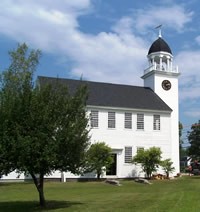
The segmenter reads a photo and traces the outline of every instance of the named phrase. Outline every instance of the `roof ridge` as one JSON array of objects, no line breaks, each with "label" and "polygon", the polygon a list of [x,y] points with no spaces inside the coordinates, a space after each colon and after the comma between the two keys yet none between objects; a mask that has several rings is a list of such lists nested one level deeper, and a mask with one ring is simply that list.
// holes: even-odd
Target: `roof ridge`
[{"label": "roof ridge", "polygon": [[[42,76],[38,76],[38,78],[46,78],[50,79],[54,80],[52,79],[64,80],[69,81],[69,80],[71,81],[75,81],[79,82],[77,81],[81,82],[80,81],[88,83],[93,83],[102,84],[107,85],[105,84],[109,85],[124,86],[136,87],[140,88],[144,88],[143,86],[135,85],[126,84],[118,83],[105,82],[97,81],[84,80],[80,79],[64,78],[54,77]],[[145,87],[148,88],[150,87]]]}]

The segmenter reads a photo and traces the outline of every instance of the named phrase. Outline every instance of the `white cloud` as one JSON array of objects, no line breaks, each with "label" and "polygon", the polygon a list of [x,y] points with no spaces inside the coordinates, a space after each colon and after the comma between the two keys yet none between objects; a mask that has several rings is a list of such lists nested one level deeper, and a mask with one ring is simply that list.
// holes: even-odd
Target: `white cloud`
[{"label": "white cloud", "polygon": [[125,16],[121,18],[116,24],[117,25],[114,25],[112,29],[114,29],[112,30],[120,34],[130,34],[132,33],[133,23],[134,25],[133,21],[134,22],[132,18],[127,16]]},{"label": "white cloud", "polygon": [[197,36],[195,39],[195,40],[200,46],[200,36]]},{"label": "white cloud", "polygon": [[70,74],[79,77],[83,75],[83,77],[91,80],[106,81],[122,83],[141,84],[140,76],[144,68],[145,58],[148,46],[146,45],[145,41],[138,37],[134,36],[129,29],[132,22],[130,18],[125,19],[123,18],[113,26],[113,32],[102,32],[96,35],[85,34],[79,31],[79,25],[77,17],[91,11],[92,5],[89,0],[85,1],[78,0],[74,1],[57,1],[54,3],[47,4],[47,0],[33,1],[23,2],[25,1],[0,1],[0,8],[6,7],[1,11],[0,24],[0,32],[5,34],[20,42],[26,42],[44,51],[59,52],[60,54],[70,58],[74,63]]},{"label": "white cloud", "polygon": [[[140,84],[141,82],[139,77],[142,73],[142,66],[144,62],[144,58],[146,54],[146,48],[144,44],[140,45],[136,42],[136,38],[130,35],[122,36],[124,35],[118,35],[114,33],[100,33],[98,36],[94,37],[81,49],[76,53],[77,61],[78,61],[77,66],[72,70],[75,74],[80,76],[82,74],[87,76],[87,78],[92,79],[115,82],[121,83]],[[83,56],[78,60],[78,54]]]},{"label": "white cloud", "polygon": [[200,73],[199,69],[200,65],[200,51],[181,51],[183,52],[179,52],[177,56],[175,58],[177,59],[175,60],[176,64],[179,64],[179,69],[181,73],[180,80],[179,79],[180,89],[180,100],[182,101],[188,99],[200,99],[200,94],[199,90],[200,86]]},{"label": "white cloud", "polygon": [[27,1],[21,0],[0,0],[0,32],[14,39],[18,42],[26,42],[32,46],[39,48],[43,51],[54,52],[69,59],[74,62],[70,73],[73,76],[86,78],[91,80],[116,82],[129,84],[140,85],[142,82],[140,78],[147,63],[146,55],[150,44],[146,39],[138,36],[138,30],[145,30],[161,23],[178,30],[182,30],[185,24],[192,20],[192,12],[187,13],[183,7],[175,5],[170,7],[152,7],[147,10],[141,10],[135,11],[135,15],[123,17],[114,24],[109,32],[101,32],[96,35],[87,34],[80,31],[78,19],[80,16],[91,12],[94,6],[91,0],[59,0],[55,1],[43,0],[31,0]]},{"label": "white cloud", "polygon": [[135,25],[136,29],[137,29],[142,32],[147,30],[147,28],[151,27],[155,27],[160,24],[162,24],[166,27],[174,29],[179,32],[183,30],[185,25],[186,24],[192,20],[193,12],[187,12],[184,7],[180,5],[173,4],[170,6],[161,6],[151,7],[147,9],[143,9],[135,11],[134,10],[135,16],[134,14]]},{"label": "white cloud", "polygon": [[184,114],[187,116],[196,118],[199,117],[200,117],[200,109],[198,108],[191,108],[190,110],[185,112]]}]

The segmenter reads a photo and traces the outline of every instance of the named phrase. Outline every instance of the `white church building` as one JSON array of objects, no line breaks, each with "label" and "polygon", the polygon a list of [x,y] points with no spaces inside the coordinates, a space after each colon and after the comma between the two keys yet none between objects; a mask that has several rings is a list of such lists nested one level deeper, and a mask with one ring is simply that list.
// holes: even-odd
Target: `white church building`
[{"label": "white church building", "polygon": [[[90,116],[90,127],[91,143],[102,141],[109,145],[112,149],[114,161],[110,169],[106,171],[102,177],[107,178],[126,178],[144,176],[139,165],[132,164],[131,162],[134,155],[141,149],[147,149],[154,146],[160,148],[162,152],[162,159],[170,158],[175,168],[174,175],[180,172],[179,163],[179,131],[178,124],[179,120],[178,95],[178,77],[179,75],[178,68],[173,66],[173,56],[170,48],[163,38],[159,35],[158,39],[154,41],[149,50],[147,55],[149,66],[142,74],[142,78],[144,82],[143,87],[110,83],[106,83],[87,81],[81,81],[87,85],[89,93],[87,104],[87,111]],[[79,80],[65,79],[59,79],[63,83],[65,83],[72,91],[80,84]],[[48,178],[61,178],[65,180],[68,178],[80,178],[70,173],[64,173],[56,172]],[[39,82],[42,83],[45,81],[52,83],[58,79],[49,77],[39,77]],[[17,175],[13,172],[7,176],[3,176],[1,180],[8,179],[16,179]],[[95,174],[89,174],[81,177],[89,177],[95,178]],[[23,179],[26,177],[22,175],[18,179]],[[160,169],[158,173],[163,173]]]}]

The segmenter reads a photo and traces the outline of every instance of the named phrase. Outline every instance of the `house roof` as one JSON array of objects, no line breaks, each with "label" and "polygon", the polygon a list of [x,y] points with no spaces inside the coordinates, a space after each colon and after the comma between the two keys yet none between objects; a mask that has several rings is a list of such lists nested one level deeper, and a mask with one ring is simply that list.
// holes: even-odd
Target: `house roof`
[{"label": "house roof", "polygon": [[132,86],[128,85],[116,84],[97,82],[78,80],[59,78],[55,78],[39,76],[38,79],[39,83],[42,85],[49,83],[54,85],[57,81],[68,86],[69,92],[73,94],[78,86],[82,84],[87,85],[89,94],[87,102],[88,105],[92,106],[115,107],[146,110],[172,111],[170,107],[155,93],[150,88],[146,87]]},{"label": "house roof", "polygon": [[149,50],[148,55],[152,53],[159,52],[161,51],[166,52],[172,54],[172,52],[168,44],[160,37],[158,39],[153,42]]}]

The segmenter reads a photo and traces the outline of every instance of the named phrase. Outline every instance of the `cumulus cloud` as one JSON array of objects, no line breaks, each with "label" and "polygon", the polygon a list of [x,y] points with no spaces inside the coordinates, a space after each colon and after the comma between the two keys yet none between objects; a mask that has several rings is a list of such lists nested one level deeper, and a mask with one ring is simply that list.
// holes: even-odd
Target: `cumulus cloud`
[{"label": "cumulus cloud", "polygon": [[58,1],[50,2],[46,0],[36,1],[8,0],[2,0],[0,3],[0,32],[10,37],[19,42],[25,41],[35,45],[42,49],[49,51],[59,50],[56,46],[62,42],[66,42],[67,36],[72,36],[73,32],[78,26],[77,16],[78,17],[90,11],[90,0],[63,1],[59,0]]},{"label": "cumulus cloud", "polygon": [[[126,31],[124,26],[120,25],[121,19],[108,33],[104,32],[94,35],[83,33],[79,30],[79,26],[78,19],[80,16],[90,12],[93,6],[89,0],[63,1],[56,1],[56,3],[47,4],[47,0],[22,2],[21,0],[15,1],[0,1],[0,8],[6,8],[1,10],[0,28],[0,32],[3,33],[20,42],[26,42],[38,48],[42,49],[42,51],[55,52],[70,58],[74,62],[71,71],[71,76],[82,77],[92,80],[117,82],[122,83],[141,84],[140,76],[144,67],[144,60],[147,50],[147,46],[145,41],[131,33]],[[127,23],[127,31],[129,27]],[[128,77],[132,74],[132,78]]]},{"label": "cumulus cloud", "polygon": [[[32,46],[40,49],[44,52],[53,52],[67,58],[73,62],[71,66],[71,76],[76,77],[82,77],[91,80],[113,82],[138,85],[142,84],[140,77],[147,65],[146,55],[151,42],[144,36],[142,36],[142,31],[155,27],[155,24],[162,24],[179,31],[183,30],[185,24],[191,21],[193,13],[187,11],[180,5],[174,5],[166,7],[159,6],[151,7],[146,10],[135,10],[133,14],[122,17],[114,23],[109,32],[100,32],[94,35],[81,32],[79,28],[79,18],[93,11],[94,7],[91,0],[59,0],[55,1],[43,0],[31,0],[27,1],[19,0],[0,0],[0,33],[4,34],[19,42],[26,42]],[[176,14],[175,16],[168,14]]]},{"label": "cumulus cloud", "polygon": [[200,73],[199,69],[200,65],[200,59],[199,61],[200,55],[200,51],[198,50],[194,50],[196,51],[183,51],[178,53],[178,55],[176,55],[176,63],[179,64],[179,69],[181,73],[180,80],[179,79],[180,89],[180,100],[182,101],[188,99],[199,99],[200,97],[199,86],[200,88]]},{"label": "cumulus cloud", "polygon": [[140,78],[141,73],[142,75],[142,68],[144,60],[146,53],[146,47],[144,43],[140,45],[136,41],[137,39],[131,35],[122,36],[124,35],[118,35],[114,33],[101,33],[94,37],[88,42],[86,44],[83,49],[76,53],[78,58],[78,52],[83,56],[77,61],[79,61],[78,65],[72,70],[76,75],[85,74],[90,79],[100,79],[104,81],[108,81],[122,83],[135,84],[139,84]]},{"label": "cumulus cloud", "polygon": [[187,116],[196,118],[199,117],[200,117],[200,112],[199,108],[190,108],[190,110],[185,112],[184,114]]},{"label": "cumulus cloud", "polygon": [[152,26],[156,27],[156,25],[163,24],[167,27],[172,28],[180,32],[184,29],[185,24],[186,24],[192,20],[193,13],[192,11],[188,12],[186,11],[184,7],[180,5],[173,4],[170,6],[161,6],[151,7],[147,10],[142,9],[134,11],[135,28],[142,32],[143,31],[145,31],[148,27],[152,27]]},{"label": "cumulus cloud", "polygon": [[195,39],[195,40],[200,46],[200,36],[197,36]]}]

